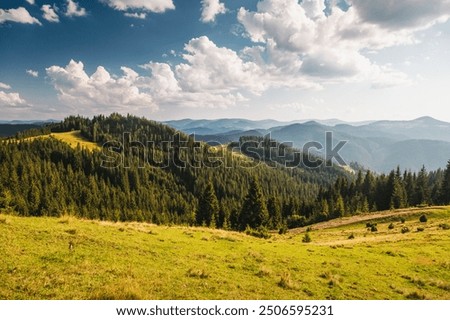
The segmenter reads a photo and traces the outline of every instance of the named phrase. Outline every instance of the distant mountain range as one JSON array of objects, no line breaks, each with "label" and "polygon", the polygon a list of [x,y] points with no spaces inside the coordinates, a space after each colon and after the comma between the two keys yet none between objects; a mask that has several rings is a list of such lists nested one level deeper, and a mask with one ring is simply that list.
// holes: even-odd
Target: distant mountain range
[{"label": "distant mountain range", "polygon": [[322,121],[303,121],[281,122],[273,120],[254,121],[243,119],[195,120],[189,119],[165,122],[170,126],[190,134],[195,134],[197,140],[223,144],[238,141],[240,136],[263,136],[270,133],[271,137],[281,142],[292,142],[294,147],[302,148],[304,144],[310,141],[317,141],[325,145],[325,131],[333,132],[334,144],[342,140],[349,141],[340,153],[347,163],[355,162],[367,168],[380,172],[386,172],[399,165],[404,169],[419,170],[424,164],[429,171],[445,166],[450,157],[450,123],[440,121],[430,117],[423,117],[409,121],[384,121],[349,123],[335,119]]}]

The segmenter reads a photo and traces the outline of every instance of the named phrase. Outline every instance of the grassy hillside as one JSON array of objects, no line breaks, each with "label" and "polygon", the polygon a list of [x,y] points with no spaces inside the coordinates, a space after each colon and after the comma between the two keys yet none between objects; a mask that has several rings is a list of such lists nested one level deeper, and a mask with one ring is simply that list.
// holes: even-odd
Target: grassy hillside
[{"label": "grassy hillside", "polygon": [[[113,223],[79,220],[72,218],[22,218],[0,214],[0,299],[421,299],[450,299],[450,207],[434,208],[375,215],[371,223],[377,223],[378,233],[366,229],[366,221],[352,221],[334,225],[323,226],[309,232],[312,242],[303,244],[304,232],[274,235],[268,241],[238,233],[199,228],[179,227],[166,227],[134,223]],[[420,223],[419,217],[425,213],[429,221]],[[406,226],[411,232],[401,233]],[[425,228],[420,233],[416,228]],[[68,249],[71,242],[74,249]]]},{"label": "grassy hillside", "polygon": [[68,132],[55,132],[48,135],[43,135],[24,139],[27,141],[31,141],[37,139],[47,138],[52,137],[66,143],[73,148],[75,148],[79,145],[82,149],[83,148],[90,150],[100,150],[100,146],[97,144],[86,139],[81,135],[80,131],[72,131]]}]

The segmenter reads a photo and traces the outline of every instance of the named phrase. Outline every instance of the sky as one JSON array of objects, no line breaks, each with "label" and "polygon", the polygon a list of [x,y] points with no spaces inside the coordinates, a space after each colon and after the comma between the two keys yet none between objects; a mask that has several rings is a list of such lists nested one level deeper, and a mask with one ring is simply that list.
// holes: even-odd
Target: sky
[{"label": "sky", "polygon": [[0,0],[0,120],[61,119],[68,115],[78,114],[86,116],[116,112],[143,116],[160,121],[187,118],[199,119],[232,118],[291,120],[336,118],[348,121],[381,120],[408,120],[428,115],[450,123],[450,0],[145,0]]}]

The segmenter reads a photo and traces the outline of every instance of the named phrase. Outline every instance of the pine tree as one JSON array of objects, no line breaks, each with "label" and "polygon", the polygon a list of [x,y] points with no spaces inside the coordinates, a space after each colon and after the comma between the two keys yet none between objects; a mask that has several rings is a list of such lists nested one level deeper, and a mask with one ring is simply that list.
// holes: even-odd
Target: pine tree
[{"label": "pine tree", "polygon": [[423,166],[418,175],[417,178],[415,194],[416,201],[415,201],[417,205],[425,204],[429,204],[430,198],[429,188],[428,184],[428,180],[429,180],[427,172],[425,168],[425,166]]},{"label": "pine tree", "polygon": [[338,196],[335,202],[334,215],[336,217],[343,217],[345,213],[345,208],[344,201],[341,195],[338,195]]},{"label": "pine tree", "polygon": [[278,229],[282,224],[282,220],[281,209],[279,204],[276,198],[272,196],[268,199],[267,204],[267,208],[269,216],[270,222],[270,227],[274,229]]},{"label": "pine tree", "polygon": [[216,226],[216,218],[218,217],[220,208],[219,209],[219,204],[211,181],[209,180],[199,198],[199,203],[196,215],[196,219],[197,225],[204,225],[214,227]]},{"label": "pine tree", "polygon": [[440,190],[441,196],[441,200],[443,204],[449,204],[450,202],[450,159],[447,164],[447,165],[446,169],[444,173],[444,178],[441,187],[441,192]]},{"label": "pine tree", "polygon": [[241,230],[245,230],[247,226],[255,229],[261,226],[265,226],[268,222],[268,213],[265,200],[263,194],[261,187],[258,180],[256,178],[252,178],[250,182],[250,188],[248,193],[244,201],[241,211],[239,222]]}]

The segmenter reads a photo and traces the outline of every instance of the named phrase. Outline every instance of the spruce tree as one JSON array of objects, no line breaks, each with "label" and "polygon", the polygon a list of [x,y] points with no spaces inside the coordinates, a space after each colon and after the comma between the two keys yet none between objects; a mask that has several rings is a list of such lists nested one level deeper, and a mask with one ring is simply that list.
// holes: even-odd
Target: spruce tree
[{"label": "spruce tree", "polygon": [[211,181],[208,181],[206,185],[199,198],[199,203],[196,215],[196,219],[197,225],[204,225],[214,227],[216,226],[216,219],[219,215],[219,210],[220,210],[218,201]]},{"label": "spruce tree", "polygon": [[441,187],[441,199],[442,203],[447,204],[449,204],[450,202],[450,159],[447,164],[447,165],[446,169],[444,173],[444,178]]},{"label": "spruce tree", "polygon": [[282,224],[282,220],[281,209],[279,203],[276,198],[272,196],[268,199],[267,204],[267,208],[269,216],[270,222],[270,227],[274,229],[278,229]]},{"label": "spruce tree", "polygon": [[268,222],[268,213],[263,193],[259,182],[256,178],[252,178],[250,182],[250,186],[249,191],[244,201],[241,211],[239,222],[241,230],[244,230],[248,226],[255,229],[261,226],[266,226]]},{"label": "spruce tree", "polygon": [[416,188],[415,193],[416,198],[415,201],[417,205],[425,204],[429,204],[430,196],[429,192],[428,179],[428,175],[424,165],[417,176]]}]

